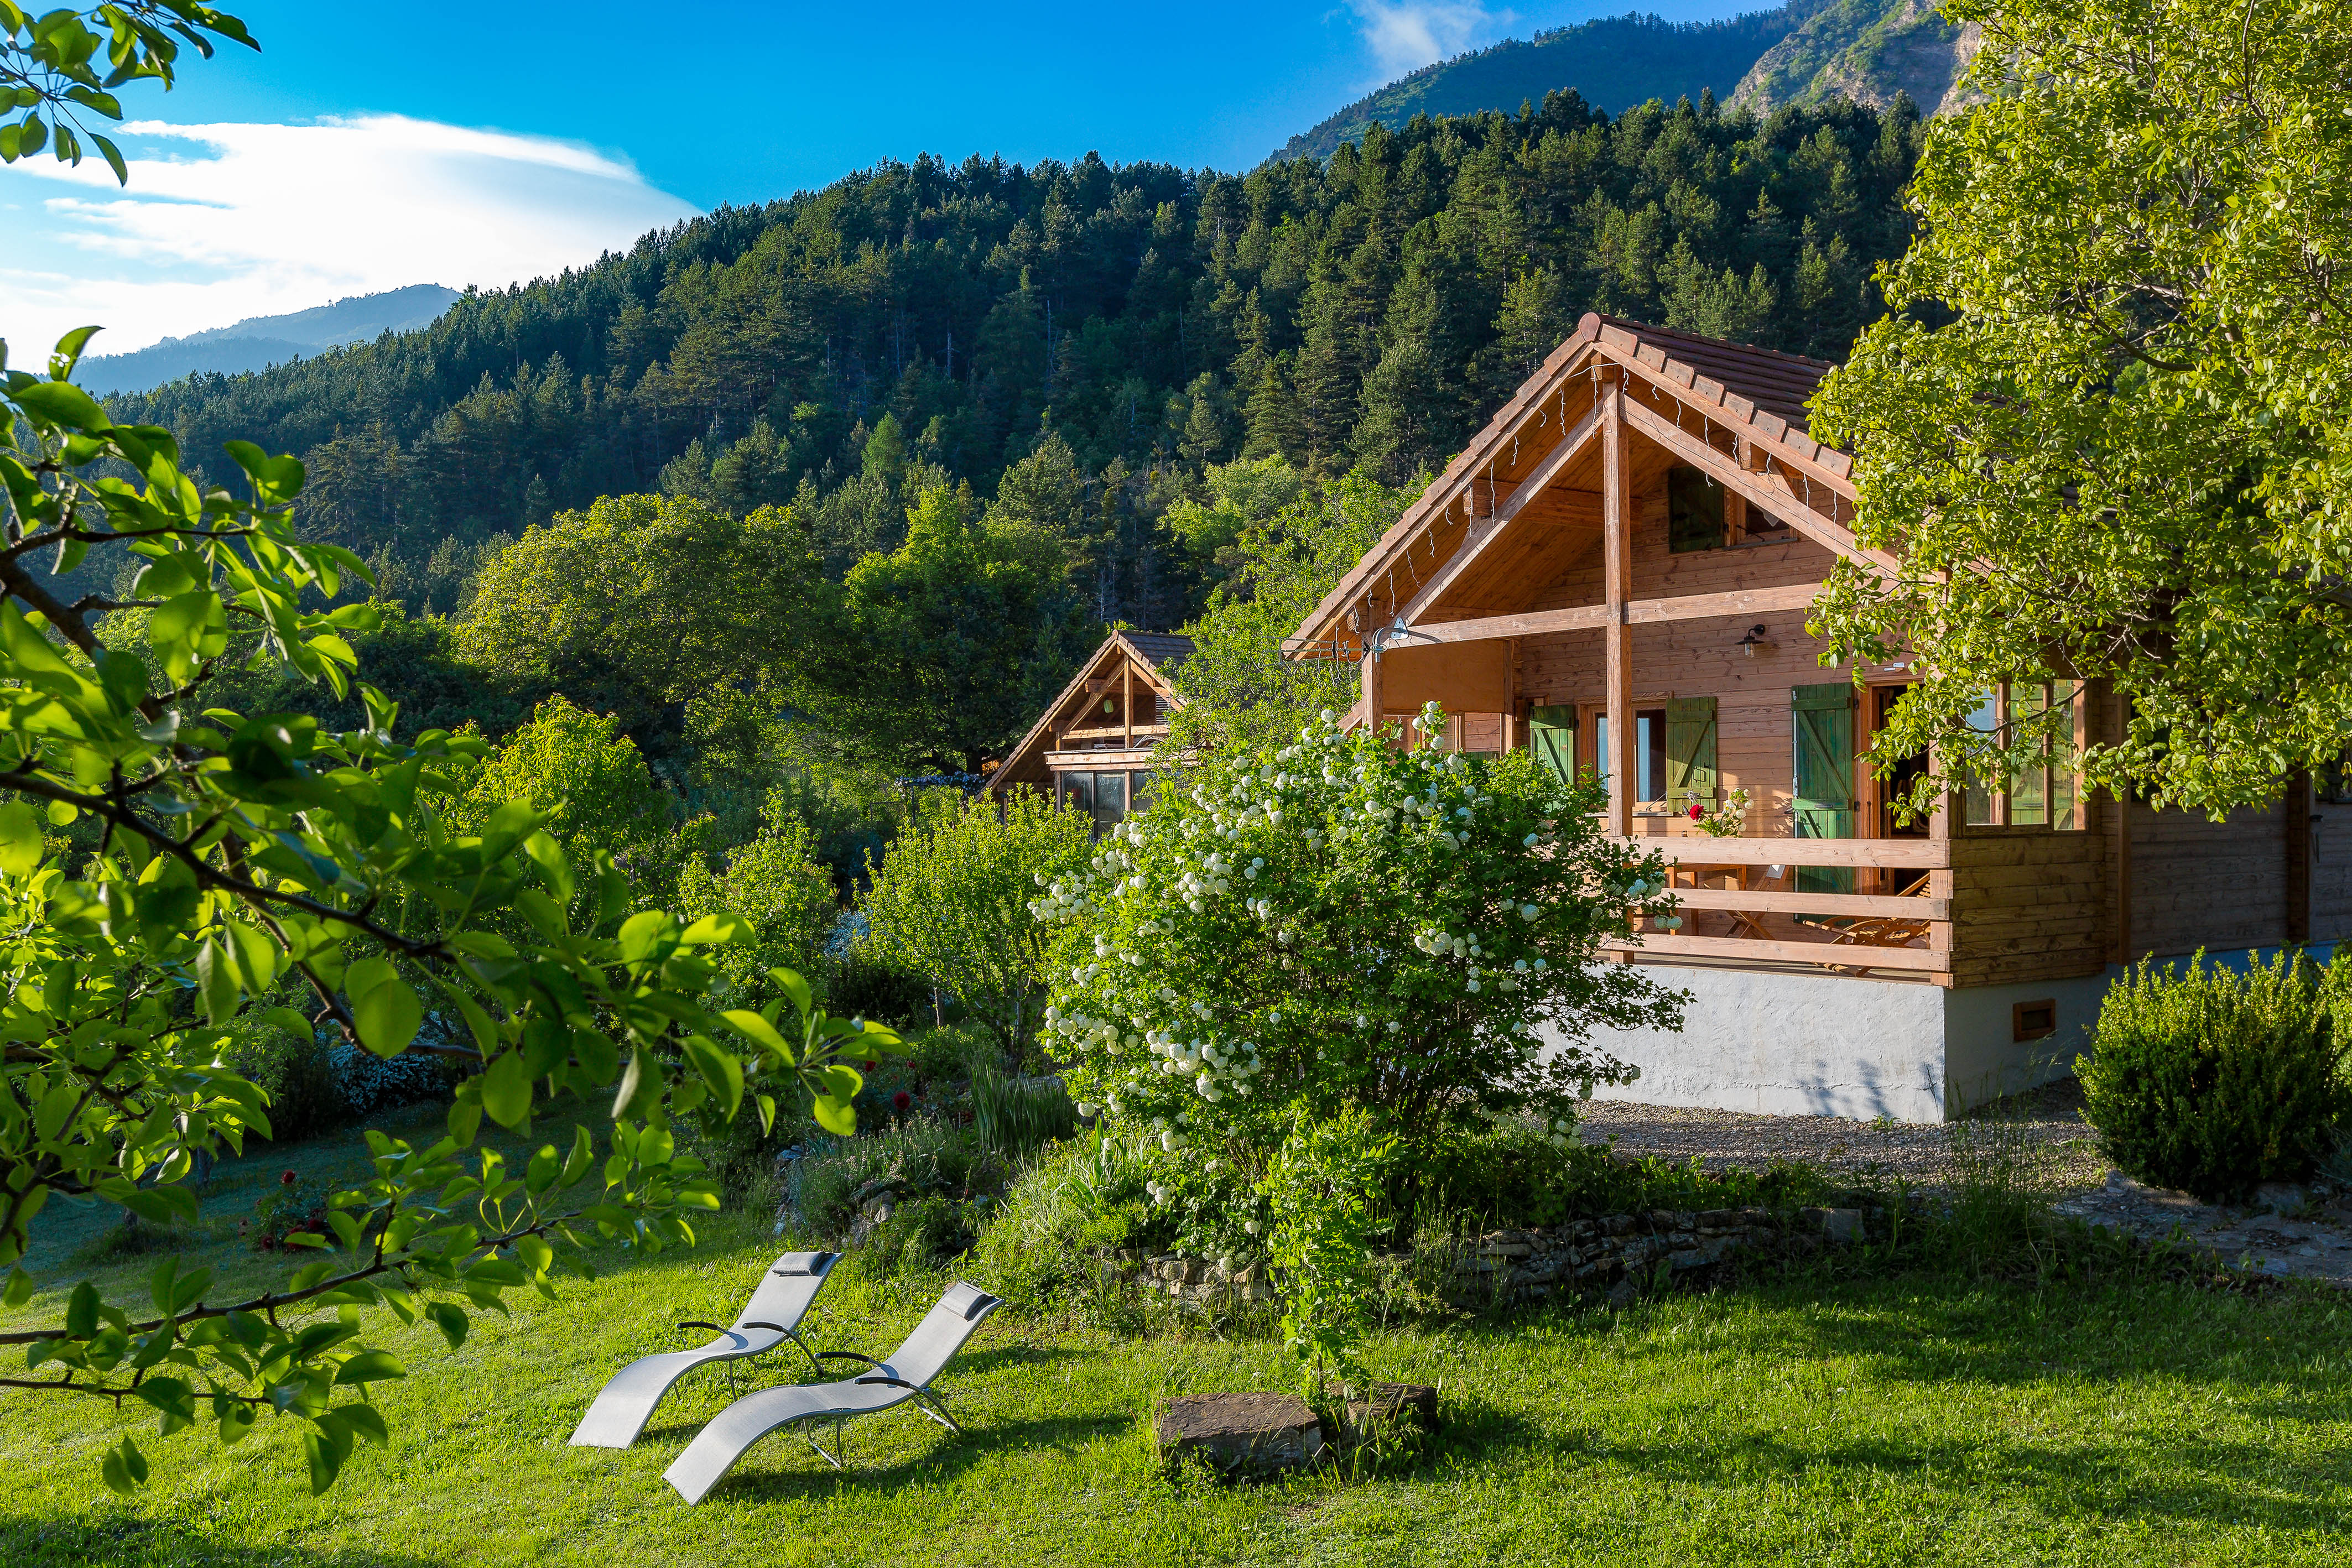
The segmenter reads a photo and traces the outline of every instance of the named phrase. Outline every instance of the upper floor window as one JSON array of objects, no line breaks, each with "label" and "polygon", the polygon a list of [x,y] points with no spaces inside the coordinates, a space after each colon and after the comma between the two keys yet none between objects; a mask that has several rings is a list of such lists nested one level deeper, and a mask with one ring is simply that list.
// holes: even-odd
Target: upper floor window
[{"label": "upper floor window", "polygon": [[1670,552],[1676,554],[1723,548],[1727,542],[1726,497],[1725,488],[1695,466],[1676,466],[1668,470],[1667,484]]}]

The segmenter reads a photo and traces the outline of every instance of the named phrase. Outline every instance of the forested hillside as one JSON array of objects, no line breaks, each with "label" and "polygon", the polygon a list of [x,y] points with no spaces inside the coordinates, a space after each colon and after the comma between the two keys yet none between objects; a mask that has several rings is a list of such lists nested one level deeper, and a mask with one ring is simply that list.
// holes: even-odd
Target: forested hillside
[{"label": "forested hillside", "polygon": [[1192,613],[1238,524],[1194,507],[1164,523],[1206,465],[1271,453],[1323,477],[1360,465],[1394,482],[1441,462],[1589,308],[1815,354],[1837,355],[1873,309],[1869,272],[1906,238],[1898,194],[1919,145],[1916,116],[1836,104],[1753,115],[1654,104],[1612,119],[1562,93],[1531,115],[1444,119],[1238,176],[1143,163],[890,162],[767,206],[725,208],[562,277],[460,300],[429,328],[252,375],[199,377],[116,403],[116,415],[169,424],[199,463],[236,437],[302,455],[311,473],[307,529],[369,556],[411,608],[455,611],[485,544],[605,496],[666,489],[737,512],[789,504],[831,577],[901,541],[916,491],[944,477],[1065,540],[1090,616],[1167,628]]},{"label": "forested hillside", "polygon": [[1615,114],[1654,99],[1670,105],[1685,97],[1696,102],[1707,93],[1725,100],[1764,52],[1791,34],[1823,0],[1790,0],[1788,5],[1718,21],[1676,24],[1636,13],[1591,20],[1502,42],[1423,68],[1347,106],[1285,144],[1276,157],[1328,156],[1344,142],[1357,141],[1372,123],[1402,131],[1414,115],[1465,115],[1543,102],[1552,92],[1573,89],[1598,108]]}]

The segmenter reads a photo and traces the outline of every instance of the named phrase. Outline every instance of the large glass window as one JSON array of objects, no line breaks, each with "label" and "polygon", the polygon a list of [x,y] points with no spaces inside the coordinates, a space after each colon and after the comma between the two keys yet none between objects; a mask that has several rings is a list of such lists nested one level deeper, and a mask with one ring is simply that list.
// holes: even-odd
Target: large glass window
[{"label": "large glass window", "polygon": [[[1058,775],[1060,802],[1091,817],[1094,835],[1098,837],[1118,823],[1127,813],[1129,795],[1129,775],[1123,771],[1084,772],[1068,770]],[[1138,781],[1149,781],[1148,772],[1135,775]],[[1139,794],[1148,786],[1138,782]]]},{"label": "large glass window", "polygon": [[2074,727],[2080,687],[2076,683],[2020,683],[1983,694],[1969,718],[1970,727],[1987,735],[2040,727],[2047,716],[2057,715],[2057,733],[2039,739],[2032,758],[2004,781],[1970,777],[1962,790],[1962,821],[1972,826],[2002,825],[2075,831],[2084,826],[2074,768],[2076,750]]}]

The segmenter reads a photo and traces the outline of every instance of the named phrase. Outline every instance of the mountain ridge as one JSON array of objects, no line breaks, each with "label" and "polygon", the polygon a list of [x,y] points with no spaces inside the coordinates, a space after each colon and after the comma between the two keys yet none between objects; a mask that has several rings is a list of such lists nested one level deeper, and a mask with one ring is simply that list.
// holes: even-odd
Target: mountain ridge
[{"label": "mountain ridge", "polygon": [[234,374],[262,370],[328,349],[372,340],[385,331],[403,332],[427,326],[464,295],[439,284],[416,284],[373,294],[349,297],[295,312],[247,319],[230,325],[165,339],[145,348],[119,354],[90,356],[80,361],[78,378],[85,387],[99,394],[143,392],[198,372]]}]

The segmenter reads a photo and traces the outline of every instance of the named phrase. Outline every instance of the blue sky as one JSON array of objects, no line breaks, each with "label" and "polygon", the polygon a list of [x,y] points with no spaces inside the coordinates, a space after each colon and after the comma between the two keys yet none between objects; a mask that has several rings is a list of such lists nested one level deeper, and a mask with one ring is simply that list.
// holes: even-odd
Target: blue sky
[{"label": "blue sky", "polygon": [[[430,5],[395,14],[361,5],[226,0],[264,45],[190,65],[172,95],[133,88],[125,107],[147,130],[123,140],[135,162],[127,195],[93,159],[74,177],[48,166],[0,169],[0,333],[29,348],[85,319],[110,324],[92,351],[121,351],[171,335],[415,282],[497,286],[591,259],[650,227],[725,202],[758,202],[818,185],[885,158],[995,152],[1023,162],[1086,153],[1243,170],[1343,103],[1418,65],[1504,37],[1631,7],[1625,0],[1527,0],[1513,8],[1464,0],[1343,0],[1338,5],[1196,0],[1188,5],[782,4]],[[1648,8],[1680,21],[1762,8],[1758,0],[1664,0]]]}]

